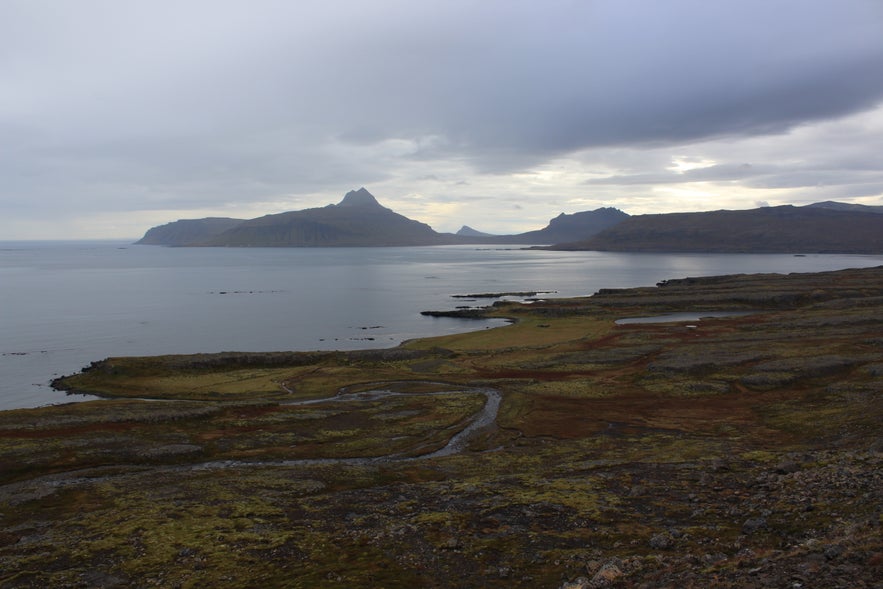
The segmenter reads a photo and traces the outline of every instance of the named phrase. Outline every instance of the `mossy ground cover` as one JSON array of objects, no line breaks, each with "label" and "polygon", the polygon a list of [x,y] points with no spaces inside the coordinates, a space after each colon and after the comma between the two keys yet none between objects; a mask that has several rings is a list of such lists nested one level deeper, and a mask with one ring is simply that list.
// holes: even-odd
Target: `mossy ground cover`
[{"label": "mossy ground cover", "polygon": [[[691,279],[653,288],[603,292],[591,298],[493,307],[487,313],[517,319],[510,327],[411,342],[400,348],[369,353],[238,354],[109,359],[63,381],[70,388],[98,393],[114,399],[0,414],[0,587],[203,587],[208,586],[557,587],[580,576],[613,586],[729,587],[760,586],[872,586],[883,574],[881,527],[883,472],[883,269],[807,275]],[[709,310],[756,309],[758,314],[693,322],[616,326],[615,318],[698,308]],[[472,433],[459,452],[428,457],[469,426],[489,401],[484,388],[499,390],[501,402],[493,423]]]}]

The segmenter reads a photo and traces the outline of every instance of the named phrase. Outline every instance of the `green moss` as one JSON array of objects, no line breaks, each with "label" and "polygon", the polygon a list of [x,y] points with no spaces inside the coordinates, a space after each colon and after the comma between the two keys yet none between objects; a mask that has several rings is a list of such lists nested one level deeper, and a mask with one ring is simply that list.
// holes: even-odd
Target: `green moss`
[{"label": "green moss", "polygon": [[754,462],[767,463],[773,462],[781,459],[781,454],[773,451],[757,450],[745,452],[740,455],[741,459]]},{"label": "green moss", "polygon": [[[104,573],[132,586],[463,586],[512,587],[557,586],[614,557],[623,559],[624,584],[650,584],[688,572],[704,585],[755,568],[763,557],[816,537],[840,542],[858,555],[883,551],[870,523],[883,523],[873,509],[879,456],[865,452],[879,437],[883,415],[870,365],[879,361],[879,288],[869,281],[867,301],[796,308],[793,298],[770,298],[764,305],[781,305],[781,313],[703,323],[692,331],[678,325],[614,326],[614,317],[688,308],[718,308],[770,295],[769,286],[744,278],[749,284],[708,282],[698,294],[680,285],[603,295],[591,303],[577,300],[498,309],[519,322],[506,328],[413,342],[389,353],[232,354],[112,359],[69,381],[104,394],[179,399],[163,403],[117,400],[0,413],[0,586],[79,586]],[[475,433],[461,452],[442,457],[410,459],[442,447],[484,407],[485,396],[466,387],[494,387],[503,396],[496,422]],[[769,511],[766,529],[744,535],[741,522]],[[752,388],[748,375],[798,375]],[[402,393],[378,398],[337,396],[378,388]],[[803,361],[822,356],[831,370],[804,370]],[[672,548],[654,549],[649,541],[660,533],[671,535]],[[781,474],[774,464],[799,460],[799,472]],[[723,553],[732,564],[688,560]],[[813,510],[791,499],[812,492]],[[325,398],[325,402],[287,406],[281,402]],[[839,284],[822,277],[828,290]]]}]

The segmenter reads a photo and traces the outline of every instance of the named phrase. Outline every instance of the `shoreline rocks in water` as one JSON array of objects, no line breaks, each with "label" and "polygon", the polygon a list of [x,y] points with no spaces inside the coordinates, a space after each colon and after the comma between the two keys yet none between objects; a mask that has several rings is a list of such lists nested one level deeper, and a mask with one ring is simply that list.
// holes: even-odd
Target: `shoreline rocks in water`
[{"label": "shoreline rocks in water", "polygon": [[464,298],[473,299],[488,298],[517,297],[534,297],[541,294],[554,294],[558,291],[518,291],[514,292],[479,293],[475,294],[459,294],[451,295],[452,298]]}]

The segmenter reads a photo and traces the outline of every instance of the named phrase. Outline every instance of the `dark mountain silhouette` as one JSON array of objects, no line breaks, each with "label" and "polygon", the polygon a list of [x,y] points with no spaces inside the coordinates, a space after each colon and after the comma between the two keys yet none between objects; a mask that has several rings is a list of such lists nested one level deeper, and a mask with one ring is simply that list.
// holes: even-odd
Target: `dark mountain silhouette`
[{"label": "dark mountain silhouette", "polygon": [[511,236],[509,243],[536,244],[556,244],[576,241],[586,239],[629,218],[629,215],[618,209],[607,207],[594,210],[569,214],[562,213],[557,217],[553,218],[545,228]]},{"label": "dark mountain silhouette", "polygon": [[366,189],[362,188],[346,194],[340,203],[324,207],[264,216],[260,218],[246,221],[206,241],[201,245],[222,246],[272,246],[305,247],[350,246],[408,246],[453,243],[453,236],[436,233],[429,225],[408,218],[380,205]]},{"label": "dark mountain silhouette", "polygon": [[178,246],[184,246],[208,240],[244,222],[242,219],[224,218],[205,218],[199,219],[180,220],[152,228],[136,244]]},{"label": "dark mountain silhouette", "polygon": [[[341,202],[323,207],[263,216],[255,219],[235,222],[221,230],[213,231],[202,230],[207,220],[180,221],[150,230],[139,243],[164,245],[251,247],[321,247],[344,246],[402,246],[446,244],[458,241],[453,235],[437,233],[428,225],[407,218],[383,207],[365,188],[346,194]],[[175,239],[164,239],[171,235]]]},{"label": "dark mountain silhouette", "polygon": [[457,231],[455,235],[462,237],[495,237],[494,235],[476,230],[466,225],[463,225],[460,230]]},{"label": "dark mountain silhouette", "polygon": [[883,206],[871,206],[858,204],[844,203],[833,201],[824,201],[807,205],[807,207],[818,208],[823,208],[837,210],[842,210],[858,212],[866,212],[883,214]]},{"label": "dark mountain silhouette", "polygon": [[883,253],[883,214],[818,206],[793,207],[789,205],[737,211],[725,210],[706,212],[661,214],[633,216],[587,240],[557,245],[552,249],[647,252],[772,253],[851,253],[874,254]]},{"label": "dark mountain silhouette", "polygon": [[883,208],[832,202],[817,203],[803,207],[785,206],[739,211],[721,211],[632,216],[614,208],[558,215],[543,229],[515,235],[487,235],[465,226],[456,235],[435,232],[430,226],[403,216],[383,207],[365,188],[346,194],[341,202],[323,207],[270,215],[250,220],[212,218],[178,221],[150,229],[138,243],[174,246],[292,247],[369,246],[412,246],[454,244],[555,244],[554,249],[581,250],[663,252],[696,252],[883,253]]},{"label": "dark mountain silhouette", "polygon": [[182,220],[150,229],[138,244],[179,246],[280,247],[381,246],[412,246],[454,244],[549,244],[583,239],[628,217],[624,212],[609,208],[569,215],[563,214],[552,220],[546,228],[517,235],[493,235],[480,232],[465,226],[456,234],[437,233],[430,226],[403,216],[383,206],[364,188],[347,193],[341,202],[323,207],[270,215],[251,220],[219,219]]},{"label": "dark mountain silhouette", "polygon": [[350,191],[344,195],[344,197],[337,207],[360,207],[374,209],[382,209],[387,211],[391,210],[383,207],[369,191],[363,187],[358,190]]},{"label": "dark mountain silhouette", "polygon": [[548,225],[544,228],[519,234],[501,235],[493,235],[481,233],[465,225],[456,235],[473,240],[477,243],[496,244],[523,244],[527,245],[554,244],[578,241],[590,237],[607,228],[615,225],[629,217],[629,215],[615,208],[600,208],[593,211],[578,212],[573,214],[561,213],[558,217],[551,219]]}]

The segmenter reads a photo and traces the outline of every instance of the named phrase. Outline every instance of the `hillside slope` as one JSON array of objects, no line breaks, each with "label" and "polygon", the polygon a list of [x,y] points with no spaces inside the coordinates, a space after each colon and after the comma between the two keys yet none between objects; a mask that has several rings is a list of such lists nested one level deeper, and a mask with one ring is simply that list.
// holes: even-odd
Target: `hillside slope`
[{"label": "hillside slope", "polygon": [[366,189],[362,188],[357,191],[350,191],[339,204],[324,207],[269,215],[244,222],[200,244],[212,246],[264,247],[393,246],[432,245],[453,242],[453,238],[436,232],[428,225],[405,217],[382,206]]},{"label": "hillside slope", "polygon": [[788,205],[737,211],[725,210],[707,212],[660,214],[633,216],[587,240],[555,246],[555,250],[576,250],[663,252],[764,253],[845,253],[874,254],[883,253],[883,216],[878,213],[820,207],[796,207]]},{"label": "hillside slope", "polygon": [[410,219],[382,206],[365,188],[347,193],[341,202],[323,207],[268,215],[251,220],[207,218],[203,219],[181,220],[150,229],[137,244],[175,246],[275,247],[400,246],[433,245],[462,242],[462,238],[435,232],[429,225]]},{"label": "hillside slope", "polygon": [[175,221],[149,229],[145,234],[136,244],[149,245],[184,246],[208,240],[244,222],[244,219],[224,218],[205,218],[201,219],[188,219]]},{"label": "hillside slope", "polygon": [[545,228],[520,234],[513,236],[516,243],[543,243],[554,244],[563,243],[586,239],[620,223],[629,218],[628,214],[616,208],[605,207],[590,211],[579,212],[571,214],[562,213],[557,217],[553,218]]}]

